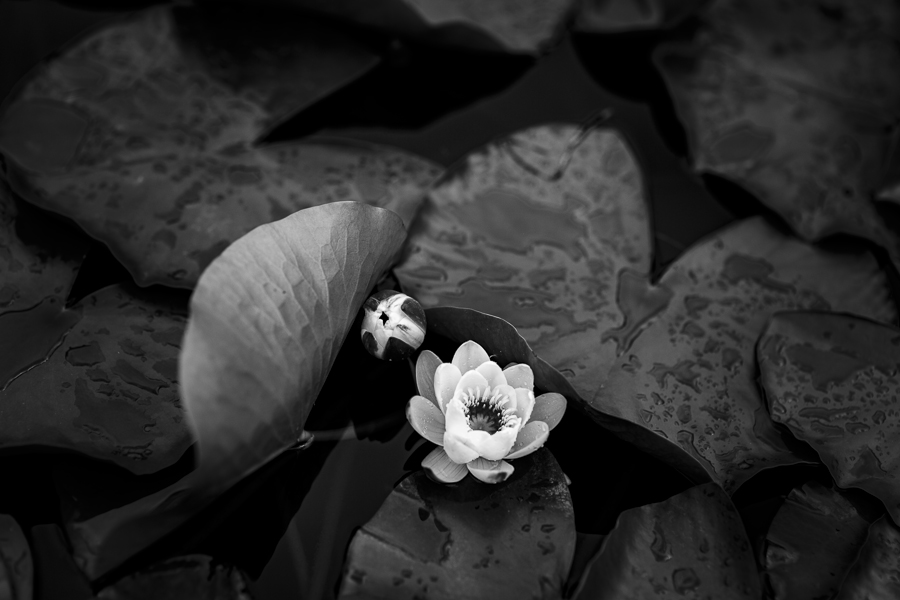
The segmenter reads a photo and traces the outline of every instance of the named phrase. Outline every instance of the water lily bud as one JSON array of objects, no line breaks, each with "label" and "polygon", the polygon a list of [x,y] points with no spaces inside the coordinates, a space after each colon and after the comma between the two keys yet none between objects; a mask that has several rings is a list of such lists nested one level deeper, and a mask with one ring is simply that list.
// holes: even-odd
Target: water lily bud
[{"label": "water lily bud", "polygon": [[364,315],[362,325],[362,343],[369,353],[378,358],[386,360],[396,360],[408,357],[420,346],[424,339],[426,328],[425,314],[419,303],[414,299],[404,294],[391,290],[385,290],[370,297],[364,304]]}]

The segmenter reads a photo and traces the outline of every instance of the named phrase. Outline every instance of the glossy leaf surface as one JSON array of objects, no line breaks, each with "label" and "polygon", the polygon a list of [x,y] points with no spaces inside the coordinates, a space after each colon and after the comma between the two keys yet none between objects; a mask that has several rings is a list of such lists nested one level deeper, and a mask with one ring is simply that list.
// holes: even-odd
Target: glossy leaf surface
[{"label": "glossy leaf surface", "polygon": [[881,181],[895,134],[895,124],[900,112],[900,84],[895,74],[900,70],[900,53],[895,43],[899,10],[891,0],[878,0],[864,3],[842,0],[825,7],[812,0],[785,3],[777,0],[718,0],[700,14],[704,25],[689,45],[674,44],[661,47],[657,59],[688,134],[695,170],[719,174],[743,186],[783,217],[802,238],[813,241],[835,233],[850,233],[868,238],[888,248],[896,259],[899,245],[878,216],[869,198]]},{"label": "glossy leaf surface", "polygon": [[112,585],[101,590],[97,595],[97,600],[149,600],[163,598],[170,600],[251,600],[245,576],[237,569],[214,563],[209,556],[191,555],[172,558],[126,577]]},{"label": "glossy leaf surface", "polygon": [[229,244],[254,227],[308,207],[338,200],[355,200],[393,208],[410,219],[420,199],[421,191],[437,173],[431,164],[400,152],[364,144],[322,139],[257,148],[252,145],[274,125],[369,70],[377,61],[364,47],[308,17],[260,13],[258,8],[154,8],[112,24],[82,40],[36,70],[7,101],[0,114],[0,150],[10,161],[12,186],[30,202],[72,218],[88,233],[106,243],[142,286],[155,283],[192,288],[200,272]]},{"label": "glossy leaf surface", "polygon": [[774,518],[766,536],[766,547],[764,559],[765,575],[774,600],[809,600],[834,597],[847,571],[854,561],[867,536],[869,524],[846,498],[839,493],[815,483],[809,483],[792,490]]},{"label": "glossy leaf surface", "polygon": [[564,475],[549,450],[541,450],[516,461],[515,473],[505,482],[488,486],[468,476],[457,484],[450,485],[433,482],[420,470],[400,482],[373,518],[355,534],[348,551],[339,598],[481,598],[498,600],[525,598],[558,598],[574,555],[575,533],[572,506]]},{"label": "glossy leaf surface", "polygon": [[900,382],[900,329],[848,315],[808,312],[792,312],[775,315],[758,345],[758,358],[763,386],[773,420],[786,425],[796,437],[809,443],[818,453],[840,487],[860,487],[883,501],[895,522],[900,520]]},{"label": "glossy leaf surface", "polygon": [[662,276],[657,285],[640,287],[641,297],[661,299],[646,326],[620,336],[619,358],[607,384],[590,403],[592,409],[639,424],[668,441],[672,451],[657,456],[668,462],[679,449],[691,457],[696,467],[731,492],[755,473],[770,467],[809,461],[811,457],[787,445],[772,423],[756,384],[755,345],[770,316],[779,311],[794,309],[818,309],[850,312],[888,321],[896,316],[882,273],[868,252],[831,252],[815,248],[778,232],[759,217],[734,224],[688,250]]},{"label": "glossy leaf surface", "polygon": [[900,597],[900,530],[885,516],[873,523],[869,530],[868,535],[853,566],[846,576],[837,595],[834,600],[889,600]]},{"label": "glossy leaf surface", "polygon": [[652,247],[642,179],[635,158],[618,133],[608,130],[580,129],[570,126],[544,126],[523,131],[474,153],[449,173],[431,192],[410,237],[402,264],[394,270],[404,289],[426,307],[442,305],[469,308],[500,317],[512,324],[539,357],[561,371],[580,395],[589,399],[604,381],[624,335],[609,335],[611,329],[633,330],[644,316],[641,306],[632,306],[630,295],[650,268]]},{"label": "glossy leaf surface", "polygon": [[739,515],[727,495],[717,485],[710,483],[692,488],[663,502],[627,510],[620,515],[616,526],[604,540],[600,551],[591,568],[592,574],[576,598],[602,600],[624,598],[666,598],[677,597],[745,599],[761,599],[762,591],[750,544]]},{"label": "glossy leaf surface", "polygon": [[[33,444],[71,449],[97,458],[109,460],[139,474],[155,472],[176,462],[194,440],[186,422],[178,387],[178,356],[186,320],[184,312],[159,293],[145,292],[121,286],[112,286],[91,294],[68,310],[58,302],[46,302],[31,310],[0,315],[0,347],[12,345],[2,366],[4,386],[0,391],[0,449]],[[51,348],[49,355],[42,354],[44,348]]]},{"label": "glossy leaf surface", "polygon": [[698,9],[707,0],[587,0],[581,4],[574,24],[577,31],[589,33],[615,33],[671,27]]},{"label": "glossy leaf surface", "polygon": [[30,548],[21,528],[12,516],[3,514],[0,517],[0,598],[8,598],[12,600],[31,600],[33,589],[33,566]]}]

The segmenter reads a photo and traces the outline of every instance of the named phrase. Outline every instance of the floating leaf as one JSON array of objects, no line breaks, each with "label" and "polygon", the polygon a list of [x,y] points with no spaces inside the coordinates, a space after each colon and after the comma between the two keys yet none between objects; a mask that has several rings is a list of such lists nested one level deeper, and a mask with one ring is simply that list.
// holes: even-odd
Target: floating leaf
[{"label": "floating leaf", "polygon": [[792,312],[775,315],[758,345],[758,358],[763,385],[772,419],[787,426],[796,437],[811,444],[840,487],[860,487],[883,501],[895,522],[900,522],[900,390],[900,329],[849,315]]},{"label": "floating leaf", "polygon": [[[52,297],[58,302],[64,301],[75,278],[86,248],[84,241],[65,233],[60,236],[67,246],[63,255],[45,247],[25,243],[18,234],[16,226],[19,212],[10,189],[0,180],[0,315],[8,311],[28,309]],[[58,229],[51,222],[48,226]]]},{"label": "floating leaf", "polygon": [[93,236],[105,242],[141,285],[156,283],[192,288],[202,270],[229,244],[254,227],[311,206],[338,200],[354,200],[391,208],[410,221],[425,188],[439,172],[432,164],[404,153],[362,143],[322,139],[257,148],[252,145],[275,124],[370,69],[376,59],[354,42],[316,22],[219,7],[206,10],[191,8],[160,8],[137,14],[87,37],[35,72],[0,112],[0,150],[11,160],[11,184],[29,201],[72,218]]},{"label": "floating leaf", "polygon": [[834,597],[846,572],[855,559],[859,550],[866,538],[869,523],[859,515],[852,503],[839,493],[813,482],[792,490],[770,525],[766,539],[764,563],[766,576],[773,600],[810,600]]},{"label": "floating leaf", "polygon": [[33,588],[33,567],[31,555],[27,540],[15,519],[9,515],[0,515],[0,598],[14,600],[31,600]]},{"label": "floating leaf", "polygon": [[191,299],[191,313],[180,358],[179,371],[182,394],[197,437],[198,468],[178,482],[158,492],[74,526],[70,533],[79,565],[93,580],[182,524],[227,489],[289,447],[304,439],[303,425],[353,321],[379,276],[389,268],[407,237],[401,219],[390,211],[352,202],[338,202],[304,210],[274,223],[260,226],[230,246],[204,272]]},{"label": "floating leaf", "polygon": [[[643,278],[651,266],[651,240],[642,180],[636,161],[619,134],[607,130],[581,129],[571,126],[546,126],[530,129],[493,144],[471,156],[432,190],[412,232],[402,264],[394,270],[405,292],[417,298],[423,306],[449,305],[474,309],[497,316],[511,323],[541,358],[562,372],[580,396],[590,399],[604,381],[615,358],[617,345],[657,309],[660,299],[641,295]],[[618,326],[620,334],[607,333]]]},{"label": "floating leaf", "polygon": [[663,502],[627,510],[621,514],[615,527],[606,538],[578,598],[597,600],[625,598],[644,598],[685,597],[700,598],[757,599],[763,596],[750,544],[739,515],[727,495],[715,484],[710,483],[692,488]]},{"label": "floating leaf", "polygon": [[883,177],[900,113],[900,85],[896,76],[900,66],[895,27],[900,11],[892,0],[861,1],[839,0],[826,6],[810,0],[784,3],[777,0],[718,0],[700,14],[705,24],[691,44],[661,46],[656,58],[688,133],[695,170],[716,173],[743,185],[784,218],[803,239],[816,240],[835,233],[848,233],[872,239],[900,257],[900,245],[878,216],[869,198]]},{"label": "floating leaf", "polygon": [[559,598],[572,561],[576,541],[572,506],[564,475],[549,450],[540,450],[516,462],[516,471],[506,482],[488,486],[469,476],[454,486],[433,482],[420,470],[400,482],[373,518],[356,533],[349,546],[339,598],[489,598],[497,600],[527,598]]},{"label": "floating leaf", "polygon": [[[72,449],[93,457],[109,460],[139,474],[154,472],[175,463],[193,441],[184,416],[178,388],[177,361],[186,319],[183,311],[160,295],[112,285],[90,295],[68,310],[58,302],[46,302],[33,309],[0,316],[0,338],[17,346],[18,353],[4,353],[19,360],[7,359],[0,368],[4,387],[0,391],[0,448],[41,445]],[[49,355],[43,354],[45,348],[51,348]]]},{"label": "floating leaf", "polygon": [[97,600],[151,600],[161,598],[172,600],[251,600],[245,576],[237,569],[214,563],[209,556],[191,555],[172,558],[132,574],[101,590],[97,595]]},{"label": "floating leaf", "polygon": [[432,0],[425,2],[413,0],[333,0],[326,2],[315,0],[290,0],[290,4],[384,31],[423,39],[432,44],[439,43],[481,50],[536,54],[547,49],[560,38],[575,2],[571,0],[520,0],[516,2],[474,2],[470,0]]},{"label": "floating leaf", "polygon": [[845,578],[835,600],[892,600],[900,597],[900,530],[886,517],[882,517],[872,524],[858,557]]},{"label": "floating leaf", "polygon": [[663,275],[656,287],[644,283],[637,298],[661,298],[655,317],[641,330],[636,328],[620,338],[619,357],[606,386],[589,403],[591,409],[640,425],[668,441],[670,451],[657,455],[670,463],[683,451],[694,461],[693,478],[706,474],[730,492],[760,470],[780,465],[811,461],[810,453],[788,445],[772,422],[756,386],[755,344],[771,315],[781,310],[808,309],[845,311],[887,321],[897,316],[882,273],[868,252],[833,252],[815,248],[778,232],[759,217],[730,226],[686,252]]},{"label": "floating leaf", "polygon": [[667,28],[676,24],[699,8],[707,0],[587,0],[581,4],[576,18],[575,27],[577,31],[591,33],[616,33],[639,30]]}]

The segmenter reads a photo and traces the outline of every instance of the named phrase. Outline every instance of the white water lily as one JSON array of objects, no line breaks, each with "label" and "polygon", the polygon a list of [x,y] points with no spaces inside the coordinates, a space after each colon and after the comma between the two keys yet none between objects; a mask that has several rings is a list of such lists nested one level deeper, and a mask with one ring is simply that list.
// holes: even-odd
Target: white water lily
[{"label": "white water lily", "polygon": [[468,473],[487,483],[496,483],[507,479],[515,469],[508,461],[528,455],[544,445],[551,429],[557,425],[565,412],[566,400],[561,394],[547,392],[536,398],[533,393],[534,379],[531,368],[525,364],[510,365],[502,370],[475,341],[467,341],[459,347],[450,363],[444,363],[431,351],[422,351],[416,364],[416,377],[419,394],[410,399],[407,408],[407,418],[418,434],[439,445],[421,463],[431,478],[447,483],[458,482]]}]

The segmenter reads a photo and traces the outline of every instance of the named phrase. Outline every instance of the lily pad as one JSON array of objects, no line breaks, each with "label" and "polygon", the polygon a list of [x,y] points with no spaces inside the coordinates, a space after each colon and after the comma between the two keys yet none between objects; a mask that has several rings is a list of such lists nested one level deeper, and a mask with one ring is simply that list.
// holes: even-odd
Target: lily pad
[{"label": "lily pad", "polygon": [[86,242],[73,235],[62,235],[67,247],[64,252],[54,252],[55,248],[26,243],[17,232],[17,221],[20,215],[12,193],[6,184],[0,181],[0,315],[8,311],[28,309],[51,298],[60,303],[64,301],[74,280],[86,250]]},{"label": "lily pad", "polygon": [[630,31],[670,28],[697,10],[706,0],[587,0],[581,4],[574,26],[577,31],[589,33],[618,33]]},{"label": "lily pad", "polygon": [[[162,295],[121,286],[110,286],[88,296],[69,309],[56,302],[46,302],[29,311],[8,313],[0,317],[0,346],[6,359],[0,367],[4,386],[0,390],[0,448],[39,445],[70,449],[118,464],[138,474],[154,472],[175,463],[194,440],[185,420],[178,387],[177,361],[186,319],[185,312]],[[10,343],[18,352],[3,348]]]},{"label": "lily pad", "polygon": [[114,584],[101,590],[97,595],[97,600],[151,600],[161,598],[169,600],[251,600],[246,578],[240,571],[232,567],[214,563],[210,556],[190,555],[172,558],[125,577]]},{"label": "lily pad", "polygon": [[900,379],[900,329],[849,315],[796,312],[775,315],[757,346],[760,375],[773,421],[785,424],[796,437],[809,443],[817,452],[839,486],[861,488],[882,500],[895,522],[900,522]]},{"label": "lily pad", "polygon": [[106,243],[141,286],[157,283],[192,288],[202,270],[230,243],[260,224],[274,221],[306,207],[339,200],[353,200],[391,208],[410,221],[426,188],[440,171],[431,163],[401,152],[356,142],[320,138],[259,148],[252,145],[277,123],[369,70],[378,60],[363,47],[309,17],[259,14],[257,9],[168,7],[149,10],[115,23],[85,38],[33,72],[0,110],[0,150],[9,160],[11,185],[29,202],[70,217],[91,235]]},{"label": "lily pad", "polygon": [[583,588],[577,598],[600,600],[624,598],[665,598],[682,596],[696,598],[758,599],[762,597],[762,590],[750,544],[738,513],[728,496],[716,484],[708,483],[688,490],[663,502],[627,510],[621,514],[615,527],[605,539]]},{"label": "lily pad", "polygon": [[835,600],[892,600],[900,597],[900,530],[886,517],[882,517],[872,524],[858,557],[845,578]]},{"label": "lily pad", "polygon": [[691,43],[660,46],[656,57],[688,134],[694,169],[721,175],[747,188],[769,207],[781,215],[802,238],[813,241],[838,232],[862,236],[885,246],[897,260],[900,245],[879,217],[870,198],[884,176],[900,115],[900,57],[895,26],[900,10],[892,0],[864,2],[841,0],[824,5],[815,1],[783,2],[777,0],[718,0],[700,13],[704,25]]},{"label": "lily pad", "polygon": [[291,446],[308,440],[303,431],[305,420],[362,305],[378,278],[387,270],[398,255],[406,236],[401,219],[391,211],[352,202],[339,202],[303,210],[279,221],[258,227],[225,250],[203,274],[191,299],[191,312],[179,361],[179,376],[184,403],[197,438],[197,469],[167,488],[73,526],[70,531],[77,561],[92,580],[97,578],[185,522],[229,488]]},{"label": "lily pad", "polygon": [[350,543],[338,598],[477,598],[506,599],[559,597],[573,558],[576,538],[572,506],[564,475],[550,452],[544,448],[518,461],[515,473],[506,482],[488,486],[470,477],[450,486],[432,481],[420,470],[400,482],[373,518],[357,532]]},{"label": "lily pad", "polygon": [[443,305],[470,308],[502,318],[515,326],[534,352],[565,375],[579,395],[589,399],[602,384],[621,344],[660,303],[656,297],[641,296],[643,278],[650,270],[652,245],[642,179],[636,160],[621,136],[613,131],[559,125],[530,128],[472,154],[433,188],[410,235],[405,256],[395,272],[405,292],[417,298],[424,307]]},{"label": "lily pad", "polygon": [[439,43],[478,50],[499,51],[528,54],[537,54],[546,50],[562,36],[566,22],[576,2],[572,0],[521,0],[514,2],[483,2],[468,0],[429,0],[425,2],[417,0],[333,0],[326,2],[315,0],[289,0],[290,5],[308,9],[391,33],[423,39],[430,43]]},{"label": "lily pad", "polygon": [[33,588],[33,565],[29,545],[18,523],[9,515],[0,515],[0,598],[15,600],[31,600]]},{"label": "lily pad", "polygon": [[589,402],[589,408],[642,426],[669,442],[669,452],[650,451],[666,462],[689,455],[695,467],[687,474],[697,478],[705,474],[731,492],[754,474],[769,467],[814,461],[812,453],[784,440],[771,420],[756,385],[755,345],[771,315],[782,310],[805,309],[845,311],[880,320],[893,320],[897,315],[886,286],[886,280],[870,253],[857,251],[838,252],[815,248],[777,231],[760,218],[753,218],[724,229],[690,249],[665,272],[656,286],[644,282],[637,297],[662,299],[643,327],[620,337],[619,357],[605,387]]},{"label": "lily pad", "polygon": [[846,498],[838,492],[812,482],[792,490],[770,525],[767,536],[764,561],[765,573],[773,600],[811,600],[834,597],[846,572],[853,563],[867,536],[869,524]]}]

